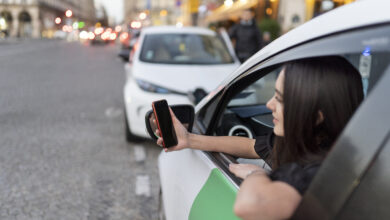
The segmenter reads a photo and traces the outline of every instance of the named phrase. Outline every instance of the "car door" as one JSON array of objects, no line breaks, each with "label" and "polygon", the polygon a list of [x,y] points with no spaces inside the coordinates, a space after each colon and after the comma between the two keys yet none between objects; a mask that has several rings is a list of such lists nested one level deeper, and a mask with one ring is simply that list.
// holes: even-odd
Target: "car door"
[{"label": "car door", "polygon": [[[197,116],[197,120],[204,124],[207,128],[204,134],[211,135],[237,135],[251,137],[263,135],[273,127],[270,121],[270,114],[265,107],[265,100],[272,95],[268,92],[273,91],[272,83],[276,78],[278,71],[284,62],[302,58],[336,55],[346,58],[361,74],[363,82],[363,88],[366,95],[374,88],[376,83],[385,71],[387,66],[390,62],[390,24],[378,24],[340,32],[310,41],[292,48],[269,58],[244,72],[226,86],[218,100],[199,110]],[[221,153],[209,153],[210,158],[218,164],[220,169],[225,172],[228,181],[233,181],[232,184],[240,185],[240,180],[234,177],[228,170],[228,164],[239,162],[252,162],[267,167],[264,161],[251,161],[243,160]],[[237,132],[231,131],[235,128]]]},{"label": "car door", "polygon": [[215,161],[210,157],[209,153],[196,150],[185,149],[177,152],[166,153],[162,152],[159,157],[159,169],[163,203],[166,219],[227,219],[238,219],[233,212],[233,205],[238,187],[233,181],[229,181],[225,171],[221,169]]}]

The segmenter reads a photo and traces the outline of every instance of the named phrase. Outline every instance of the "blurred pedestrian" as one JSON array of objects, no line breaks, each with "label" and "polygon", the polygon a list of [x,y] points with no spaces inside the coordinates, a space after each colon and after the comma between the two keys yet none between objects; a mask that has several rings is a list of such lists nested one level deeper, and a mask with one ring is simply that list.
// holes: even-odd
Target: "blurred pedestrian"
[{"label": "blurred pedestrian", "polygon": [[242,63],[260,49],[262,45],[262,36],[260,31],[254,19],[254,13],[252,9],[247,9],[242,13],[240,22],[234,25],[229,31],[229,35],[233,42],[235,49],[235,51],[241,63]]},{"label": "blurred pedestrian", "polygon": [[266,31],[263,33],[262,46],[262,48],[268,45],[271,41],[271,36],[270,32]]}]

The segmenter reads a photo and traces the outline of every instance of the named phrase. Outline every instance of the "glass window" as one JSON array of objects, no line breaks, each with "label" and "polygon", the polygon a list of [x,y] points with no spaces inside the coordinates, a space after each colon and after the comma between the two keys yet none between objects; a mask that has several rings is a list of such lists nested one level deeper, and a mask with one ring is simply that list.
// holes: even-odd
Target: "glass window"
[{"label": "glass window", "polygon": [[[275,89],[275,82],[281,70],[281,66],[270,71],[265,75],[259,71],[254,74],[259,76],[248,86],[243,89],[236,95],[232,97],[224,111],[216,131],[216,135],[221,136],[229,135],[238,136],[242,136],[252,138],[268,133],[273,128],[272,119],[272,114],[270,110],[266,108],[267,101],[273,96]],[[263,77],[259,78],[262,74]]]},{"label": "glass window", "polygon": [[268,100],[273,96],[274,92],[275,82],[279,73],[281,69],[278,68],[256,81],[252,83],[252,84],[237,95],[233,97],[231,101],[229,102],[228,107],[250,106],[257,105],[265,105]]},{"label": "glass window", "polygon": [[176,64],[197,64],[204,65],[233,63],[233,59],[229,53],[225,45],[221,39],[215,36],[210,35],[190,34],[151,34],[146,36],[144,40],[140,57],[141,61],[153,63]]}]

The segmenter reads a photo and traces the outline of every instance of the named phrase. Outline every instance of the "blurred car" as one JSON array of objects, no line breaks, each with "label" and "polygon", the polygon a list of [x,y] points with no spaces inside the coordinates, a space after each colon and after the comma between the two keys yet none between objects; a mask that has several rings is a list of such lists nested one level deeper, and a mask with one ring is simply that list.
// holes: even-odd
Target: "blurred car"
[{"label": "blurred car", "polygon": [[[196,106],[193,133],[215,136],[231,135],[253,137],[262,135],[273,130],[272,115],[265,105],[267,100],[273,96],[275,81],[283,63],[298,59],[332,55],[344,57],[361,72],[366,97],[337,140],[305,194],[292,219],[390,219],[390,210],[388,206],[390,199],[388,184],[390,176],[390,104],[389,100],[390,88],[390,15],[390,2],[386,0],[374,0],[370,1],[358,1],[336,9],[317,17],[282,36],[261,50],[244,63],[217,88]],[[159,172],[161,189],[160,208],[160,217],[170,220],[181,219],[195,220],[200,219],[238,219],[233,212],[233,205],[242,180],[229,173],[229,164],[238,163],[244,160],[227,154],[189,149],[169,153],[161,152],[159,159]],[[250,161],[259,164],[265,161]]]},{"label": "blurred car", "polygon": [[138,39],[140,32],[138,29],[132,29],[131,31],[127,32],[123,32],[121,33],[119,38],[120,38],[121,45],[120,50],[118,54],[118,56],[122,58],[124,60],[122,61],[128,62],[129,60],[130,53]]},{"label": "blurred car", "polygon": [[127,79],[124,88],[126,135],[128,141],[137,139],[137,136],[144,137],[148,137],[145,128],[144,118],[145,114],[150,108],[152,100],[166,99],[171,103],[192,103],[188,96],[188,93],[196,95],[191,97],[197,97],[198,100],[213,89],[228,75],[239,66],[239,62],[233,51],[230,40],[226,37],[222,37],[212,30],[198,27],[190,27],[180,28],[172,26],[165,27],[151,27],[142,29],[140,35],[131,53],[128,64],[126,64],[126,71]]},{"label": "blurred car", "polygon": [[61,30],[56,30],[53,35],[53,38],[56,39],[66,39],[67,35],[67,33]]},{"label": "blurred car", "polygon": [[98,27],[94,29],[93,34],[94,35],[91,35],[89,39],[90,39],[90,44],[93,45],[104,45],[108,43],[109,42],[108,39],[109,35],[108,37],[106,30],[102,27]]}]

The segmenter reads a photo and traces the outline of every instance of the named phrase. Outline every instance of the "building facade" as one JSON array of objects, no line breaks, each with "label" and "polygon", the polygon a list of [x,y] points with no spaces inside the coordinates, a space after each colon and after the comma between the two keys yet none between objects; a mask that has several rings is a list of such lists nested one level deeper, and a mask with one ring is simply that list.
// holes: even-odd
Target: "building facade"
[{"label": "building facade", "polygon": [[[181,14],[181,9],[182,1],[186,0],[147,0],[143,1],[131,0],[124,0],[124,18],[126,25],[134,21],[141,21],[145,24],[150,25],[167,25],[176,24]],[[146,18],[140,17],[140,13],[146,13]]]},{"label": "building facade", "polygon": [[[51,37],[54,31],[61,29],[64,24],[68,24],[74,21],[83,21],[86,25],[95,23],[95,8],[93,0],[0,0],[0,30],[3,35],[13,37],[30,37],[34,38],[45,37]],[[65,11],[69,9],[73,11],[72,18],[67,19],[65,16]],[[54,23],[57,17],[61,17],[61,22],[58,24]]]},{"label": "building facade", "polygon": [[256,12],[256,20],[260,21],[265,18],[269,18],[277,21],[280,25],[283,33],[284,33],[309,20],[321,14],[338,7],[356,1],[354,0],[226,0],[222,1],[212,0],[204,0],[202,4],[207,5],[212,4],[214,5],[219,3],[218,7],[208,10],[205,20],[206,24],[228,21],[232,21],[236,22],[238,21],[243,10],[250,8]]}]

